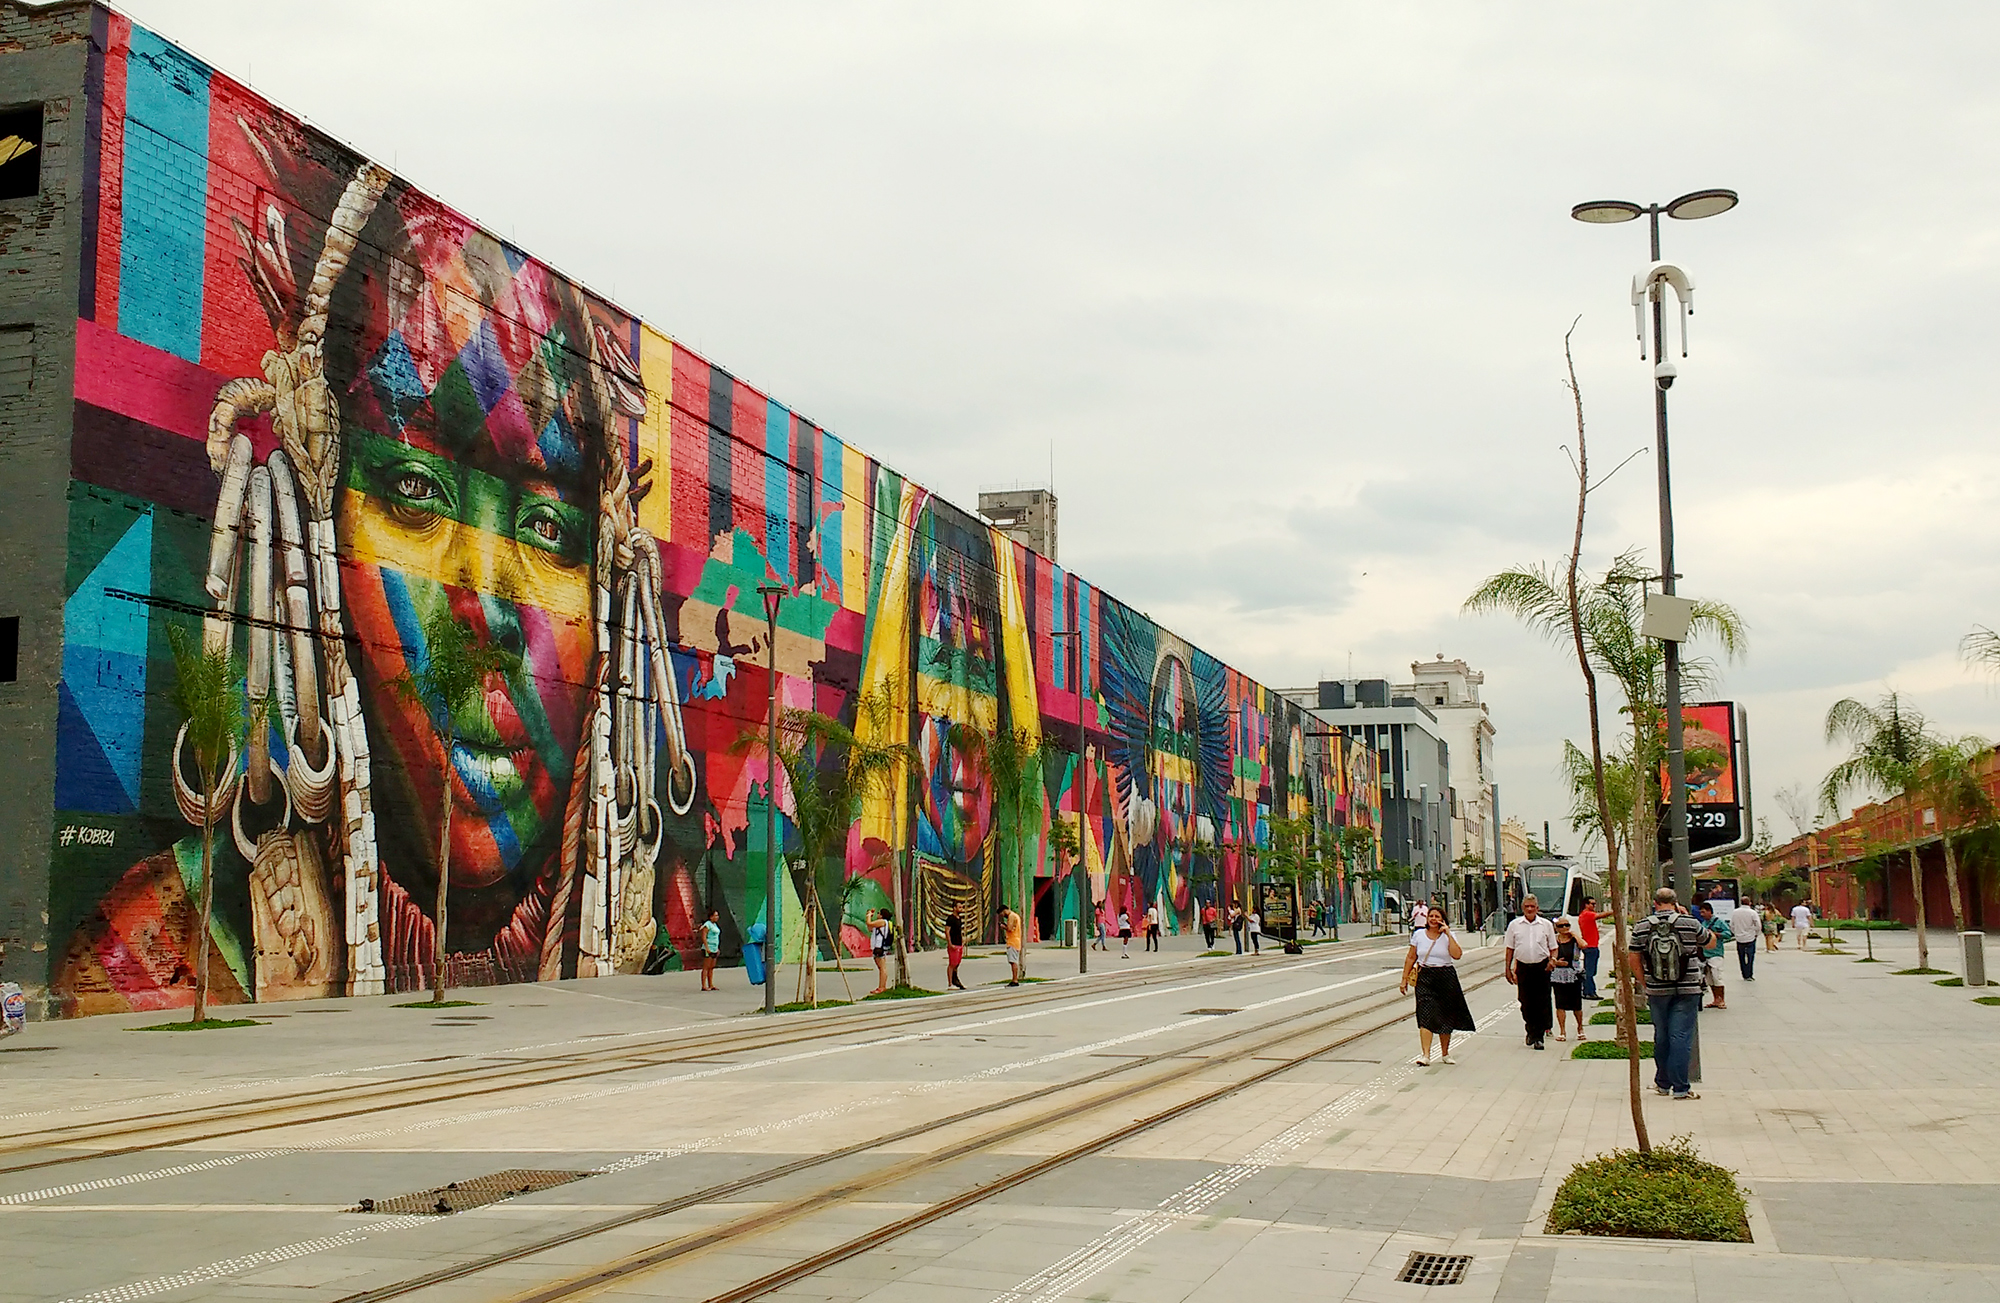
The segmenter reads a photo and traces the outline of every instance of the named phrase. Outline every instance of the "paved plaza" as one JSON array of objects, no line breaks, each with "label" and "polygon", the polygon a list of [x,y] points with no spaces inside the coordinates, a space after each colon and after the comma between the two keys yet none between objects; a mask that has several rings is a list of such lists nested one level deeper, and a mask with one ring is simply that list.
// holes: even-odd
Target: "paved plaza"
[{"label": "paved plaza", "polygon": [[[1748,1186],[1754,1244],[1693,1245],[1544,1236],[1545,1211],[1572,1162],[1631,1142],[1623,1065],[1525,1049],[1495,948],[1469,951],[1464,970],[1480,1032],[1458,1043],[1453,1066],[1415,1067],[1408,1019],[1203,1105],[1204,1093],[1298,1053],[1294,1044],[1228,1062],[1210,1043],[1228,1029],[1380,1004],[1389,1019],[1401,949],[1391,937],[1310,947],[1301,956],[1199,958],[1199,938],[1169,938],[1161,954],[1092,953],[1092,977],[1075,981],[1075,951],[1035,950],[1030,975],[1058,979],[1007,989],[998,952],[974,947],[965,995],[784,1016],[779,1025],[812,1033],[774,1047],[744,1048],[738,1037],[769,1031],[739,970],[704,997],[691,973],[462,992],[480,1004],[441,1011],[393,1009],[394,999],[336,1000],[249,1010],[267,1026],[190,1036],[129,1032],[158,1014],[39,1024],[0,1047],[5,1082],[0,1227],[8,1263],[0,1299],[285,1299],[332,1303],[789,1164],[800,1170],[397,1297],[437,1301],[514,1299],[689,1235],[715,1243],[576,1297],[705,1299],[1142,1116],[1166,1120],[776,1289],[771,1298],[957,1301],[1315,1299],[2000,1299],[1999,1148],[2000,1008],[1896,970],[1915,962],[1912,936],[1878,933],[1878,964],[1790,950],[1759,956],[1757,981],[1729,985],[1729,1010],[1702,1015],[1703,1099],[1644,1101],[1654,1139],[1686,1133]],[[583,1180],[448,1216],[351,1210],[358,1204],[517,1168],[592,1173]],[[1145,1059],[1147,1071],[1187,1070],[1130,1104],[1065,1111],[995,1145],[975,1140],[1080,1081]],[[204,1119],[250,1100],[302,1099],[356,1091],[354,1108],[192,1128],[164,1147],[88,1129],[116,1118]],[[1426,1288],[1393,1280],[1414,1252],[1471,1255],[1464,1283]],[[387,1108],[365,1092],[451,1073],[456,1097]],[[961,1121],[832,1163],[842,1147],[959,1114]],[[831,1181],[853,1183],[852,1196],[795,1211]],[[941,961],[915,957],[915,979],[941,986]],[[1932,962],[1956,966],[1955,942],[1938,935]]]}]

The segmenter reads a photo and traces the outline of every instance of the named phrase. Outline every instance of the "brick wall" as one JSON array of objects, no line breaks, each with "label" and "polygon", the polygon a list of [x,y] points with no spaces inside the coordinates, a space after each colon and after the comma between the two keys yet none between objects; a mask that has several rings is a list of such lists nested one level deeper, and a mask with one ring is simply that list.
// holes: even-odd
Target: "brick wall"
[{"label": "brick wall", "polygon": [[37,1006],[44,994],[48,961],[48,900],[57,684],[61,676],[70,422],[78,275],[89,122],[85,86],[93,9],[78,4],[34,11],[0,4],[0,109],[39,104],[44,107],[40,194],[0,202],[0,351],[28,354],[26,372],[0,386],[0,510],[8,524],[0,533],[0,614],[21,619],[20,679],[0,686],[0,754],[8,767],[0,797],[0,975],[21,983]]}]

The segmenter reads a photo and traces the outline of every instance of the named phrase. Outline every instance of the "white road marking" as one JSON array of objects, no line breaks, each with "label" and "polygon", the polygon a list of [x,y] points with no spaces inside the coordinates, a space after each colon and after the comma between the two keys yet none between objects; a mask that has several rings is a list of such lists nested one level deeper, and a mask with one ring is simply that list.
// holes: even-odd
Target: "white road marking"
[{"label": "white road marking", "polygon": [[[994,1299],[994,1303],[1056,1303],[1172,1226],[1202,1213],[1253,1176],[1288,1159],[1298,1149],[1327,1132],[1337,1122],[1388,1093],[1423,1068],[1407,1062],[1345,1094],[1256,1147],[1236,1163],[1219,1169],[1166,1198],[1156,1208],[1130,1218]],[[1514,1012],[1513,1006],[1504,1005],[1477,1020],[1482,1031]]]},{"label": "white road marking", "polygon": [[[441,1061],[433,1058],[343,1068],[298,1076],[260,1078],[219,1085],[50,1109],[0,1114],[0,1122],[144,1104],[168,1103],[258,1087],[283,1086],[330,1078],[347,1077],[432,1064]],[[699,1023],[560,1039],[483,1051],[469,1050],[456,1058],[468,1060],[509,1056],[537,1050],[599,1044],[603,1042],[715,1029],[716,1019]],[[1093,1007],[1098,1004],[1168,994],[1257,977],[1277,975],[1305,967],[1315,967],[1394,952],[1394,946],[1357,951],[1284,969],[1256,970],[1235,976],[1147,990],[1109,1000],[1062,1006],[1063,1010]],[[614,1000],[587,992],[564,992]],[[549,984],[549,990],[564,990],[559,985]],[[20,1137],[0,1134],[0,1140]]]},{"label": "white road marking", "polygon": [[[865,1097],[772,1122],[755,1124],[697,1139],[678,1146],[631,1154],[595,1169],[600,1175],[628,1171],[667,1159],[718,1147],[732,1141],[755,1138],[814,1122],[986,1080],[1020,1070],[1085,1055],[1212,1021],[1210,1014],[1187,1017],[1129,1033],[980,1070],[952,1078],[913,1084],[884,1094]],[[340,1233],[263,1252],[220,1260],[201,1267],[67,1299],[62,1303],[130,1303],[181,1288],[225,1278],[258,1266],[348,1246],[374,1236],[437,1221],[435,1217],[418,1215],[392,1218]],[[1245,1006],[1248,1011],[1387,977],[1387,969]],[[489,1116],[560,1103],[583,1097],[600,1097],[710,1074],[688,1075],[590,1092],[537,1105],[487,1111],[477,1116]],[[208,1170],[250,1157],[269,1157],[342,1143],[353,1137],[188,1166],[186,1170]],[[57,1188],[72,1193],[150,1178],[151,1173]],[[0,1202],[25,1202],[31,1196],[54,1197],[54,1193],[30,1192],[30,1196],[6,1196]],[[461,1216],[489,1213],[505,1208],[503,1202]],[[395,1130],[408,1131],[446,1123],[425,1123]],[[813,1057],[811,1053],[784,1057],[788,1059]],[[472,1120],[462,1116],[445,1122]],[[758,1064],[731,1065],[748,1069]]]}]

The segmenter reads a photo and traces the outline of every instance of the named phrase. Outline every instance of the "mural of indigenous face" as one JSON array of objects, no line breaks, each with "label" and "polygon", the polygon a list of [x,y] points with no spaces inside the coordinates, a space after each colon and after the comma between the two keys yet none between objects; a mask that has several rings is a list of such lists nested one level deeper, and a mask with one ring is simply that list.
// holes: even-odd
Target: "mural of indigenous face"
[{"label": "mural of indigenous face", "polygon": [[[334,516],[338,540],[351,562],[342,579],[351,627],[360,644],[364,709],[376,755],[385,850],[412,896],[435,878],[439,781],[451,775],[453,888],[500,889],[499,898],[465,897],[451,919],[460,948],[482,948],[507,921],[500,907],[531,892],[558,839],[588,699],[597,483],[605,421],[589,397],[587,312],[535,263],[511,271],[498,244],[479,232],[441,234],[433,226],[414,248],[420,272],[343,397],[343,434],[347,465]],[[396,680],[425,655],[423,627],[440,610],[460,619],[520,660],[517,672],[492,675],[482,702],[452,722],[458,737],[447,766],[428,712],[396,690]]]},{"label": "mural of indigenous face", "polygon": [[1157,880],[1148,890],[1162,892],[1179,909],[1187,906],[1189,881],[1192,876],[1201,779],[1196,694],[1187,663],[1179,654],[1163,654],[1154,670],[1150,736],[1146,759],[1151,799],[1159,813],[1152,849],[1157,859]]},{"label": "mural of indigenous face", "polygon": [[849,840],[848,871],[884,880],[893,862],[887,848],[912,844],[920,873],[913,885],[919,926],[937,932],[953,908],[983,925],[1001,891],[1014,889],[997,880],[994,854],[996,792],[976,738],[1014,730],[1039,738],[1039,712],[1013,547],[978,520],[883,471],[877,491],[878,515],[897,522],[882,547],[861,675],[862,692],[891,706],[879,719],[857,720],[857,733],[870,741],[892,741],[912,747],[914,805],[900,792],[867,802]]},{"label": "mural of indigenous face", "polygon": [[[925,513],[918,536],[915,574],[917,629],[914,727],[920,801],[916,840],[919,852],[977,879],[992,823],[994,795],[983,757],[967,730],[990,736],[1000,724],[997,610],[991,565],[978,563],[991,555],[989,539]],[[984,559],[958,549],[983,544]],[[940,545],[939,533],[960,546]]]}]

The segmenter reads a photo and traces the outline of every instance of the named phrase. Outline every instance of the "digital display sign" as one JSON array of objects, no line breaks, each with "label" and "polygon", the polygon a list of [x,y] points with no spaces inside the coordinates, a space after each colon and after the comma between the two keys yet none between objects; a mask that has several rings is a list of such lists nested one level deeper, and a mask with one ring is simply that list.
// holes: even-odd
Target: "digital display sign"
[{"label": "digital display sign", "polygon": [[[1737,760],[1736,710],[1733,702],[1684,703],[1682,713],[1690,854],[1697,855],[1742,839],[1742,807]],[[1672,857],[1664,802],[1658,812],[1658,856],[1662,864]],[[1661,792],[1668,791],[1668,774],[1663,764],[1659,777]]]}]

